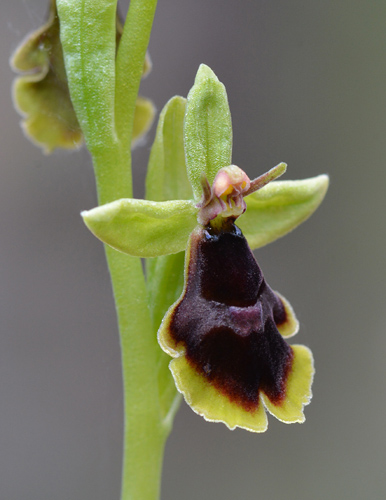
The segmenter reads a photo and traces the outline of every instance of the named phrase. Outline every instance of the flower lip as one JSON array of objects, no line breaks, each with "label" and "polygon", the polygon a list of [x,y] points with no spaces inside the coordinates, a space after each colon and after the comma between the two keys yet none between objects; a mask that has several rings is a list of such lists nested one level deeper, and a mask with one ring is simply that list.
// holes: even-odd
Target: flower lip
[{"label": "flower lip", "polygon": [[263,276],[254,258],[240,229],[236,226],[231,218],[221,219],[221,226],[219,227],[209,225],[203,229],[200,236],[202,240],[199,244],[197,257],[199,260],[198,265],[200,269],[198,279],[199,294],[206,300],[226,305],[245,308],[256,304],[260,287],[263,281]]},{"label": "flower lip", "polygon": [[261,405],[260,391],[264,393],[272,404],[280,406],[285,399],[288,377],[292,368],[293,351],[280,334],[276,326],[286,319],[287,312],[281,299],[268,286],[257,263],[252,254],[244,237],[232,219],[223,219],[222,227],[197,228],[192,235],[186,285],[183,295],[169,313],[169,318],[163,325],[160,336],[161,346],[167,344],[168,350],[182,354],[191,368],[230,402],[245,411],[255,413]]}]

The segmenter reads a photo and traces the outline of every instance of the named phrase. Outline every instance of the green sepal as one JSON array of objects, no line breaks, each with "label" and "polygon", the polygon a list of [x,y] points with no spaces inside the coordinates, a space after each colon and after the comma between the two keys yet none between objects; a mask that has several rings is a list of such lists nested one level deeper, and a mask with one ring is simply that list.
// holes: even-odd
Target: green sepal
[{"label": "green sepal", "polygon": [[165,201],[173,199],[192,199],[192,191],[186,172],[183,132],[183,128],[186,106],[186,99],[179,96],[175,96],[168,101],[161,112],[159,119],[155,138],[150,155],[146,180],[146,199],[157,201]]},{"label": "green sepal", "polygon": [[[186,105],[186,99],[176,95],[168,101],[160,114],[155,138],[152,147],[148,167],[146,181],[146,199],[162,202],[172,199],[178,199],[183,200],[192,198],[192,190],[186,173],[183,136],[183,128]],[[151,309],[154,322],[157,330],[167,309],[178,297],[182,291],[184,263],[184,251],[177,254],[159,257],[146,260],[146,266],[149,295],[149,305]]]},{"label": "green sepal", "polygon": [[197,73],[194,85],[188,94],[184,133],[187,171],[193,189],[195,200],[199,201],[202,194],[201,176],[205,175],[211,185],[218,171],[222,168],[231,164],[232,146],[232,129],[231,118],[226,91],[224,86],[209,67],[202,64]]},{"label": "green sepal", "polygon": [[293,181],[273,181],[260,190],[246,197],[247,210],[236,222],[242,231],[252,250],[261,247],[283,236],[295,228],[310,216],[318,207],[322,201],[328,188],[329,180],[328,175],[320,175],[309,179]]},{"label": "green sepal", "polygon": [[191,200],[181,200],[161,202],[133,199],[121,199],[81,213],[86,225],[94,235],[115,249],[133,256],[142,257],[153,257],[176,253],[185,249],[190,234],[197,224],[197,209]]},{"label": "green sepal", "polygon": [[[186,106],[186,99],[176,95],[166,103],[159,117],[155,139],[151,150],[146,179],[146,198],[157,201],[166,201],[172,199],[192,199],[192,190],[186,173],[183,130]],[[149,308],[156,333],[166,312],[172,303],[176,301],[182,292],[184,275],[184,252],[146,259],[146,268]],[[170,358],[160,349],[158,365],[158,378],[160,410],[165,424],[170,426],[182,396],[177,391],[169,367]]]}]

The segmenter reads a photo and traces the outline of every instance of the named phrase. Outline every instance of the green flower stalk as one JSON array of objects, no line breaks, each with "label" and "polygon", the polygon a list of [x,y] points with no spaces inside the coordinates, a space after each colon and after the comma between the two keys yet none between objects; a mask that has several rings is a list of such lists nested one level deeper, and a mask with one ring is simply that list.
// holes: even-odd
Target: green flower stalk
[{"label": "green flower stalk", "polygon": [[[289,302],[269,287],[251,251],[283,236],[309,217],[322,202],[328,186],[328,177],[324,175],[300,181],[276,181],[287,169],[283,162],[251,181],[242,169],[232,164],[232,123],[225,88],[209,67],[201,65],[187,99],[177,96],[169,100],[160,115],[148,165],[145,201],[133,198],[131,168],[131,146],[136,136],[148,130],[154,108],[147,99],[142,113],[137,91],[146,66],[146,54],[157,0],[132,0],[123,30],[117,17],[117,0],[51,0],[48,24],[29,37],[16,53],[13,62],[15,69],[35,72],[18,78],[15,87],[15,100],[19,110],[26,114],[24,125],[29,135],[46,150],[77,145],[84,139],[93,159],[99,206],[81,213],[85,224],[104,243],[116,306],[122,353],[125,434],[123,450],[122,499],[156,500],[159,496],[163,449],[182,395],[193,410],[211,421],[223,421],[230,429],[241,427],[258,433],[267,429],[266,409],[285,423],[303,422],[303,407],[310,401],[313,366],[312,353],[304,346],[289,345],[285,340],[297,332],[298,323]],[[140,259],[146,258],[145,275]]]}]

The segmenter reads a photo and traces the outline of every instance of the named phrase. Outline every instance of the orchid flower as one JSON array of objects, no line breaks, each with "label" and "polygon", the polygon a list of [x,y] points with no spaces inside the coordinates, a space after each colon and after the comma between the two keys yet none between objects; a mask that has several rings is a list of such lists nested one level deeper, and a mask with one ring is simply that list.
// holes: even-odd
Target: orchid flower
[{"label": "orchid flower", "polygon": [[[161,113],[151,154],[147,179],[147,199],[121,199],[81,213],[86,225],[100,239],[115,249],[133,256],[149,258],[147,265],[149,303],[161,348],[174,359],[160,356],[160,374],[168,364],[177,389],[192,409],[209,421],[223,421],[231,430],[238,426],[258,433],[267,429],[266,410],[282,421],[288,423],[304,421],[303,407],[311,400],[311,387],[314,371],[311,351],[303,345],[289,345],[286,339],[298,332],[298,322],[288,301],[269,287],[251,251],[271,242],[289,232],[311,215],[324,198],[328,185],[328,177],[323,175],[300,181],[275,181],[287,168],[282,162],[256,179],[250,180],[244,171],[232,163],[232,125],[225,88],[208,66],[201,65],[187,100],[180,97],[171,98]],[[171,377],[164,376],[164,392],[170,404],[176,399],[170,385]],[[181,254],[185,251],[184,273]]]},{"label": "orchid flower", "polygon": [[[15,81],[13,89],[14,103],[20,114],[23,115],[22,126],[27,137],[42,148],[45,153],[51,153],[55,148],[70,149],[78,149],[83,143],[83,133],[77,119],[70,96],[64,62],[62,46],[60,38],[60,25],[57,9],[56,0],[50,0],[46,22],[37,30],[29,34],[16,50],[12,57],[11,62],[13,69],[21,74]],[[133,130],[133,146],[145,135],[150,128],[154,118],[155,110],[153,103],[147,98],[137,96]],[[118,49],[123,30],[123,25],[118,12],[116,18],[116,45]],[[151,69],[151,61],[147,54],[144,65],[143,76],[147,75]]]}]

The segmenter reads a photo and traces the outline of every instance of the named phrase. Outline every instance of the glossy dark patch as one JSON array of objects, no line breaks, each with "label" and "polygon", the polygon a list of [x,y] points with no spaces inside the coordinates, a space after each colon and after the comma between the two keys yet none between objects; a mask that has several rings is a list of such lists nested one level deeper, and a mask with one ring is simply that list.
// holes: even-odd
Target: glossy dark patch
[{"label": "glossy dark patch", "polygon": [[204,238],[199,244],[198,257],[198,269],[200,276],[200,292],[203,298],[231,306],[246,307],[256,303],[259,289],[263,279],[261,272],[249,247],[239,228],[232,223],[226,231],[217,232],[210,228],[206,229],[203,234]]},{"label": "glossy dark patch", "polygon": [[170,322],[170,333],[175,341],[185,346],[187,359],[192,366],[231,400],[240,404],[249,411],[255,410],[259,402],[259,390],[263,391],[273,403],[280,404],[285,395],[285,384],[291,367],[293,356],[292,350],[279,333],[276,326],[286,320],[285,310],[281,301],[266,283],[259,267],[240,229],[229,219],[219,231],[208,227],[192,234],[190,256],[186,289],[183,297],[176,307]]}]

